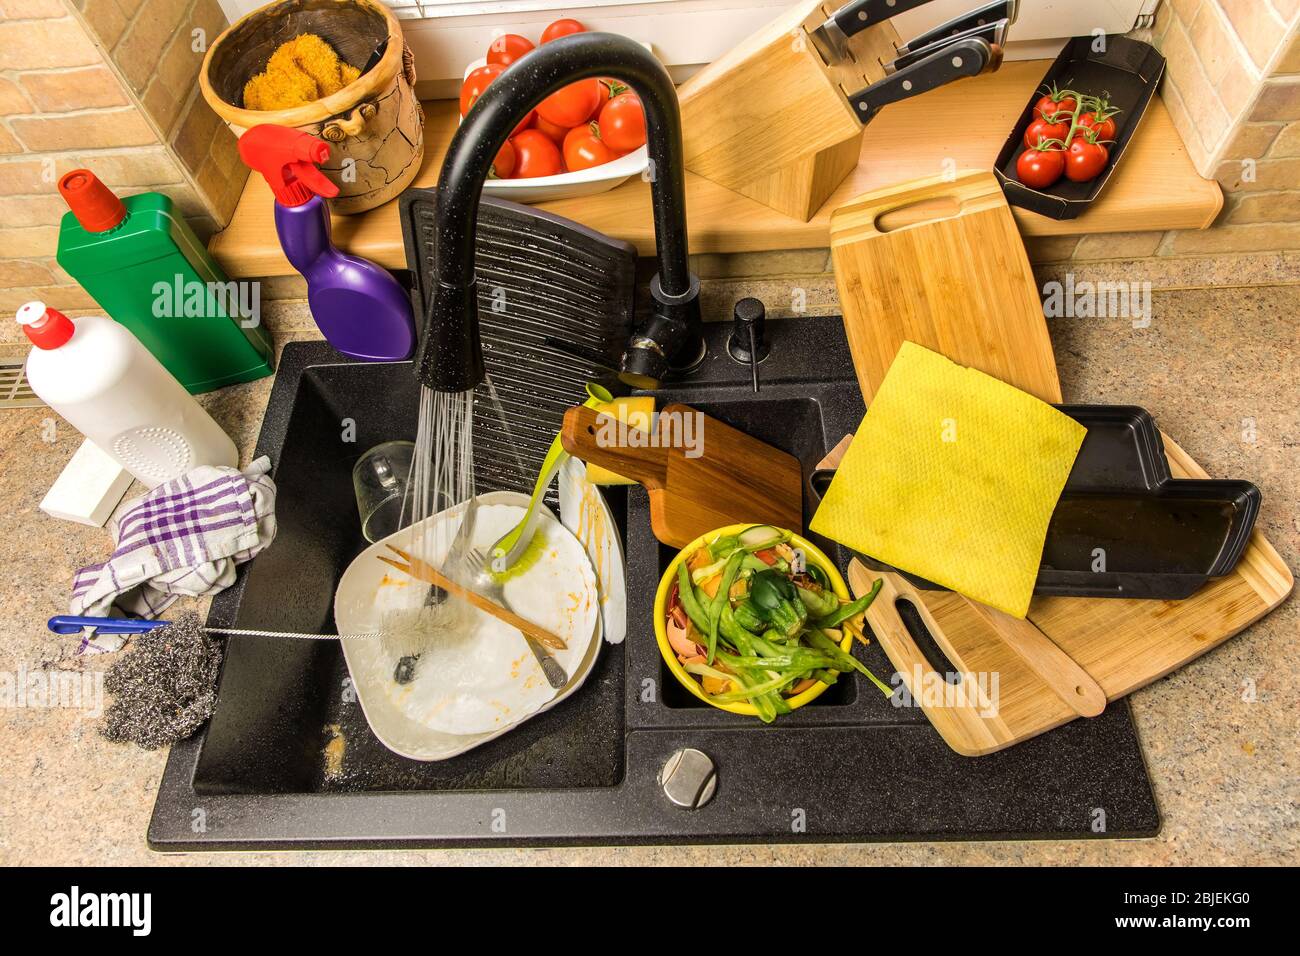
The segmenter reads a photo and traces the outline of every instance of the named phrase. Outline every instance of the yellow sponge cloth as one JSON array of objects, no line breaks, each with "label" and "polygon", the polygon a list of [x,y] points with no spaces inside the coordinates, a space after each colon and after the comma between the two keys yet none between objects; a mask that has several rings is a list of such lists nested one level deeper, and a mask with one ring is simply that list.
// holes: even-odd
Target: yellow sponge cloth
[{"label": "yellow sponge cloth", "polygon": [[963,367],[919,345],[905,341],[894,360],[810,526],[812,530],[860,552],[1023,619],[1028,610],[1050,518],[1086,433],[1086,428],[1040,400],[975,369]]}]

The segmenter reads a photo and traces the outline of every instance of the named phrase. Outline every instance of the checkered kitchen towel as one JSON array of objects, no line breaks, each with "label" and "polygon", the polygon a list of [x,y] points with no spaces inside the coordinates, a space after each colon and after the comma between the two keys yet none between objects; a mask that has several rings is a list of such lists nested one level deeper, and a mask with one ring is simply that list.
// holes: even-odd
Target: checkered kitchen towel
[{"label": "checkered kitchen towel", "polygon": [[[204,466],[160,485],[128,505],[120,517],[109,526],[116,546],[108,561],[83,568],[74,576],[71,614],[157,618],[177,597],[215,594],[235,582],[235,567],[253,558],[272,542],[276,532],[274,512],[276,488],[269,476],[270,462],[265,456],[254,461],[244,473],[230,467]],[[116,634],[83,639],[82,651],[117,650],[123,642]]]}]

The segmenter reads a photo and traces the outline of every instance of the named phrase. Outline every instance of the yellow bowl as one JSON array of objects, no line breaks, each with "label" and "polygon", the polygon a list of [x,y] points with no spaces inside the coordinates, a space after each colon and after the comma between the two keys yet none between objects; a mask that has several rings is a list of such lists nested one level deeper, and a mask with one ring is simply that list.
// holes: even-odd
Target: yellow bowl
[{"label": "yellow bowl", "polygon": [[[758,712],[753,704],[744,702],[726,703],[715,702],[703,689],[699,681],[685,670],[669,643],[666,630],[666,611],[668,598],[682,562],[699,548],[725,535],[738,534],[754,524],[735,524],[720,528],[700,536],[679,552],[670,563],[662,577],[657,591],[653,610],[656,639],[662,657],[672,674],[690,693],[714,707],[736,714],[757,716]],[[826,573],[835,594],[843,600],[850,600],[850,594],[846,584],[835,565],[821,550],[801,536],[792,534],[790,544],[802,550],[807,561],[814,563]],[[828,688],[828,684],[818,681],[811,687],[785,701],[793,711],[817,698]],[[846,653],[850,649],[852,637],[846,632],[840,646]]]}]

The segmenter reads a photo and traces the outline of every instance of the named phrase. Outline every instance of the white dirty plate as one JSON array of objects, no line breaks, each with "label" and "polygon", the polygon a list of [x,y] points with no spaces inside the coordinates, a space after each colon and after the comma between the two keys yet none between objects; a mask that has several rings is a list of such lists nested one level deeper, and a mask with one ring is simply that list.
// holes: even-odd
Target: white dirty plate
[{"label": "white dirty plate", "polygon": [[[421,761],[444,760],[491,740],[572,694],[589,675],[599,651],[598,586],[593,568],[578,540],[546,510],[537,524],[544,546],[536,564],[504,584],[507,596],[515,610],[564,638],[569,647],[554,654],[571,678],[559,692],[550,687],[520,632],[473,608],[468,632],[450,635],[421,655],[414,680],[401,686],[392,678],[396,660],[375,640],[342,641],[352,681],[370,727],[385,746],[403,756]],[[409,529],[365,549],[345,571],[335,596],[335,616],[340,632],[372,631],[379,628],[384,608],[400,608],[405,588],[424,586],[376,559],[378,554],[388,554],[386,540],[404,548]],[[480,495],[473,545],[486,550],[523,516],[529,498],[510,491]],[[458,522],[463,509],[454,509],[428,520]]]},{"label": "white dirty plate", "polygon": [[612,644],[622,643],[627,633],[627,605],[624,555],[616,521],[601,490],[586,478],[586,464],[574,458],[567,458],[559,471],[559,497],[561,521],[581,542],[595,570],[600,590],[599,608],[605,641]]}]

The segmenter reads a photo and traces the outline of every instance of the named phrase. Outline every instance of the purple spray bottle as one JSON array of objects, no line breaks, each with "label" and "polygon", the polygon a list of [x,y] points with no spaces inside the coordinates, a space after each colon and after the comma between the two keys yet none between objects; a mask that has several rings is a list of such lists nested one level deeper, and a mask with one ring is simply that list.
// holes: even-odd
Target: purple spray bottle
[{"label": "purple spray bottle", "polygon": [[339,189],[316,167],[330,158],[330,146],[323,141],[296,129],[264,124],[248,129],[237,142],[244,164],[262,174],[275,196],[275,224],[286,259],[307,279],[309,307],[320,330],[330,344],[346,356],[369,361],[405,360],[411,356],[416,341],[410,301],[394,276],[373,262],[340,252],[332,243],[330,215],[325,199],[337,195]]}]

